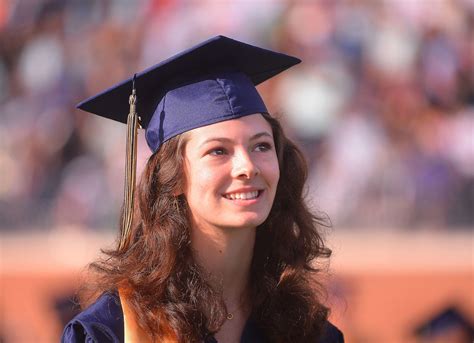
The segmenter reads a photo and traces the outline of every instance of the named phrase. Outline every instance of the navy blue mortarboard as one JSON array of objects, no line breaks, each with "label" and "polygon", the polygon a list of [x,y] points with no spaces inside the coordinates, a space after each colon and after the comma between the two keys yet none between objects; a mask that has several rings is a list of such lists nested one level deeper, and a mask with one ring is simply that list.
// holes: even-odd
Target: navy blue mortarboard
[{"label": "navy blue mortarboard", "polygon": [[223,36],[216,36],[151,67],[116,85],[80,103],[77,107],[85,111],[128,124],[125,194],[120,249],[125,249],[129,244],[133,211],[136,164],[136,139],[138,125],[146,129],[146,140],[152,151],[156,152],[165,141],[177,135],[199,127],[256,113],[269,113],[255,86],[300,62],[297,58],[237,41]]},{"label": "navy blue mortarboard", "polygon": [[445,334],[454,330],[458,330],[460,333],[464,333],[467,342],[472,342],[474,339],[474,328],[467,318],[454,306],[450,306],[435,314],[414,330],[416,335],[425,339],[433,339],[436,337],[441,337]]},{"label": "navy blue mortarboard", "polygon": [[[146,129],[146,140],[152,151],[156,151],[163,142],[176,135],[195,128],[225,120],[232,119],[255,113],[268,112],[255,86],[300,62],[297,58],[244,43],[222,36],[217,36],[182,52],[137,74],[135,82],[137,97],[137,111],[141,119],[141,126]],[[80,103],[77,107],[88,112],[126,123],[128,112],[128,100],[134,78],[130,78]]]}]

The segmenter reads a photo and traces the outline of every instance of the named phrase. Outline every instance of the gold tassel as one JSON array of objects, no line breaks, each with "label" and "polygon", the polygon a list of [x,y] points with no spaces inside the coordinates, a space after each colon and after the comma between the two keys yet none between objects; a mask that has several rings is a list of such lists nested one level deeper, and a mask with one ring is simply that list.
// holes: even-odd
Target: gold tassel
[{"label": "gold tassel", "polygon": [[137,132],[139,124],[138,121],[138,116],[136,112],[136,100],[135,77],[134,75],[132,93],[129,98],[129,102],[130,108],[127,120],[127,132],[126,155],[125,185],[124,188],[124,201],[121,228],[121,235],[119,245],[119,250],[122,251],[129,247],[131,239],[131,231],[133,218],[134,202],[134,196],[136,177],[137,151]]}]

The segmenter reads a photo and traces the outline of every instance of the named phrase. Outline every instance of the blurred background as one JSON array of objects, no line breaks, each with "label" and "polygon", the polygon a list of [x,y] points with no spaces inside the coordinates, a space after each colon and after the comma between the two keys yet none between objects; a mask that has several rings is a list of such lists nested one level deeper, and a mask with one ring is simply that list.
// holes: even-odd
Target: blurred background
[{"label": "blurred background", "polygon": [[[308,158],[310,169],[307,192],[310,206],[329,215],[334,226],[326,236],[333,253],[328,288],[333,322],[343,330],[348,342],[473,342],[474,311],[473,205],[474,189],[474,3],[470,0],[333,0],[319,1],[261,0],[211,0],[195,1],[173,0],[0,0],[0,342],[58,342],[63,325],[77,310],[71,300],[83,278],[85,266],[114,241],[123,191],[126,126],[76,110],[74,104],[210,36],[220,34],[301,57],[303,63],[258,87],[270,110],[282,120],[288,134],[296,140]],[[150,153],[140,133],[139,168],[143,166]]]}]

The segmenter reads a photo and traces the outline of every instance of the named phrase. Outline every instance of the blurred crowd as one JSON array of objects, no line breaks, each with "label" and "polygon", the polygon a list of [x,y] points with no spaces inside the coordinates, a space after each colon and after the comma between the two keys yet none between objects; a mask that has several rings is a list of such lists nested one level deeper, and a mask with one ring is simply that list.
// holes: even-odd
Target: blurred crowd
[{"label": "blurred crowd", "polygon": [[[269,106],[283,121],[290,136],[296,139],[309,159],[310,170],[307,194],[311,206],[327,213],[336,227],[411,228],[471,228],[473,223],[474,162],[474,3],[469,0],[400,0],[382,1],[360,0],[293,1],[276,0],[254,1],[209,0],[201,1],[167,0],[101,0],[2,0],[0,4],[0,230],[43,229],[57,227],[116,228],[122,199],[126,126],[76,110],[76,103],[179,51],[214,35],[220,34],[298,56],[304,63],[258,87]],[[150,153],[142,138],[139,147],[139,165],[143,165]]]}]

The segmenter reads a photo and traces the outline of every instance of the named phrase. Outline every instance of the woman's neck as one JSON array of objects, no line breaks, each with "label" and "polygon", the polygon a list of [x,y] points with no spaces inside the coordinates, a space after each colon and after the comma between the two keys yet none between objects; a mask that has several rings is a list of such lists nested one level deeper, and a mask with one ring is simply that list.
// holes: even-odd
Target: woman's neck
[{"label": "woman's neck", "polygon": [[255,239],[256,228],[212,228],[198,228],[192,230],[192,235],[191,244],[197,260],[200,265],[210,274],[210,278],[212,285],[217,289],[222,289],[224,301],[230,311],[241,305],[247,289]]}]

